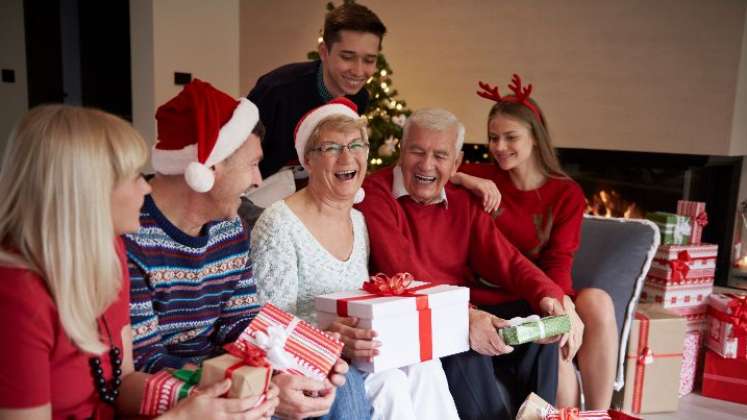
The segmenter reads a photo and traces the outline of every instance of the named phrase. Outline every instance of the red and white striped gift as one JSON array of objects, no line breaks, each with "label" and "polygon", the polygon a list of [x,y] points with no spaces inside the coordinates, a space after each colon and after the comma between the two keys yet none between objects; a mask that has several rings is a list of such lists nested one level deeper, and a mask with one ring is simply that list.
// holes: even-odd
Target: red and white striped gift
[{"label": "red and white striped gift", "polygon": [[[329,334],[294,316],[270,304],[265,304],[257,315],[242,333],[234,344],[241,346],[241,342],[254,343],[259,333],[266,334],[271,327],[281,327],[287,335],[282,349],[292,360],[295,365],[287,369],[273,365],[274,369],[296,375],[303,376],[318,380],[324,380],[339,357],[342,351],[343,343]],[[268,354],[268,360],[273,364],[272,350]]]},{"label": "red and white striped gift", "polygon": [[699,244],[701,243],[703,228],[708,224],[708,220],[704,202],[697,202],[693,201],[679,200],[677,204],[677,214],[691,217],[692,224],[692,230],[689,243],[692,244]]},{"label": "red and white striped gift", "polygon": [[682,308],[701,305],[706,302],[713,289],[713,277],[689,279],[680,281],[676,283],[658,278],[647,276],[640,298],[641,303],[656,303],[667,309]]}]

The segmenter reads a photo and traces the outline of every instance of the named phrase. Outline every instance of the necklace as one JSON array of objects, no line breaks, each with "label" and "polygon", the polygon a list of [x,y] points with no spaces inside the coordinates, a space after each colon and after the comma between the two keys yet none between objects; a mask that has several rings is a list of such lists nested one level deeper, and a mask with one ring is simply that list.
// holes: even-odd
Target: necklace
[{"label": "necklace", "polygon": [[98,392],[99,397],[104,403],[112,405],[115,401],[119,394],[119,389],[121,382],[120,378],[122,373],[121,366],[122,362],[120,349],[114,345],[111,333],[107,321],[102,314],[102,319],[109,341],[111,347],[109,351],[109,355],[112,372],[112,378],[108,383],[104,377],[104,372],[102,366],[102,362],[100,357],[91,357],[89,360],[89,365],[91,369],[91,373],[93,378],[94,386]]}]

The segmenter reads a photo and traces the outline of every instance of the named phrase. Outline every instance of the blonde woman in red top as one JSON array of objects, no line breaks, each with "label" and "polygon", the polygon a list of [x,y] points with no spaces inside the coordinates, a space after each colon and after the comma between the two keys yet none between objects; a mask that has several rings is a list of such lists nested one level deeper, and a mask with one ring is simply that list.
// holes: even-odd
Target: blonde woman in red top
[{"label": "blonde woman in red top", "polygon": [[604,290],[593,288],[573,290],[571,272],[574,255],[579,245],[581,224],[585,205],[584,195],[579,186],[563,171],[553,148],[545,117],[536,101],[530,98],[531,85],[522,88],[520,78],[515,74],[510,87],[511,95],[501,96],[498,89],[481,83],[483,90],[477,94],[495,102],[489,113],[487,128],[490,153],[495,163],[490,165],[464,165],[460,170],[465,173],[494,181],[502,196],[499,208],[493,214],[497,225],[509,240],[563,289],[567,295],[574,296],[576,311],[586,327],[580,337],[571,337],[561,349],[557,398],[556,404],[560,407],[577,406],[580,400],[573,362],[574,356],[580,371],[587,409],[606,409],[610,406],[616,365],[618,339],[613,303],[610,296]]},{"label": "blonde woman in red top", "polygon": [[[141,136],[124,120],[101,111],[62,105],[47,105],[32,109],[21,120],[11,135],[0,171],[0,344],[0,419],[112,419],[116,415],[137,415],[147,374],[134,372],[129,307],[129,280],[123,244],[118,235],[137,230],[143,197],[151,190],[139,173],[147,158],[148,150]],[[267,401],[255,408],[256,398],[234,399],[218,398],[230,388],[230,380],[225,380],[183,400],[162,418],[210,418],[253,419],[270,418],[277,403],[277,389],[271,389]]]}]

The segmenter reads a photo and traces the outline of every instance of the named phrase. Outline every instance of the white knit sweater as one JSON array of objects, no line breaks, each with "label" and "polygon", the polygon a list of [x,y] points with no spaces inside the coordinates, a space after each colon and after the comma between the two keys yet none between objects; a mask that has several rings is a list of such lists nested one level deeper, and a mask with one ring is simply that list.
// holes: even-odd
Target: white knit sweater
[{"label": "white knit sweater", "polygon": [[359,288],[368,277],[369,242],[366,225],[362,214],[353,208],[350,215],[352,220],[354,240],[352,253],[346,261],[341,261],[328,252],[314,237],[302,222],[282,200],[275,203],[264,211],[251,232],[251,256],[253,264],[253,272],[257,285],[257,294],[260,305],[269,302],[280,308],[308,321],[315,322],[314,296]]}]

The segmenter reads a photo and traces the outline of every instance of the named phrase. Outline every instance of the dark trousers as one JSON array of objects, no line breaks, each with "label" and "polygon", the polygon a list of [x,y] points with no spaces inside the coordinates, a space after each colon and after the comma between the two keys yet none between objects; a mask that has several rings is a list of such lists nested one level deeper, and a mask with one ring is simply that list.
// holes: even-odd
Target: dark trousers
[{"label": "dark trousers", "polygon": [[[485,356],[471,350],[467,352],[443,358],[442,363],[461,420],[481,420],[514,419],[521,404],[530,392],[534,392],[551,404],[555,403],[558,380],[558,344],[544,345],[529,343],[515,346],[512,353],[499,356]],[[519,301],[488,307],[479,308],[504,319],[533,314],[527,302]]]}]

